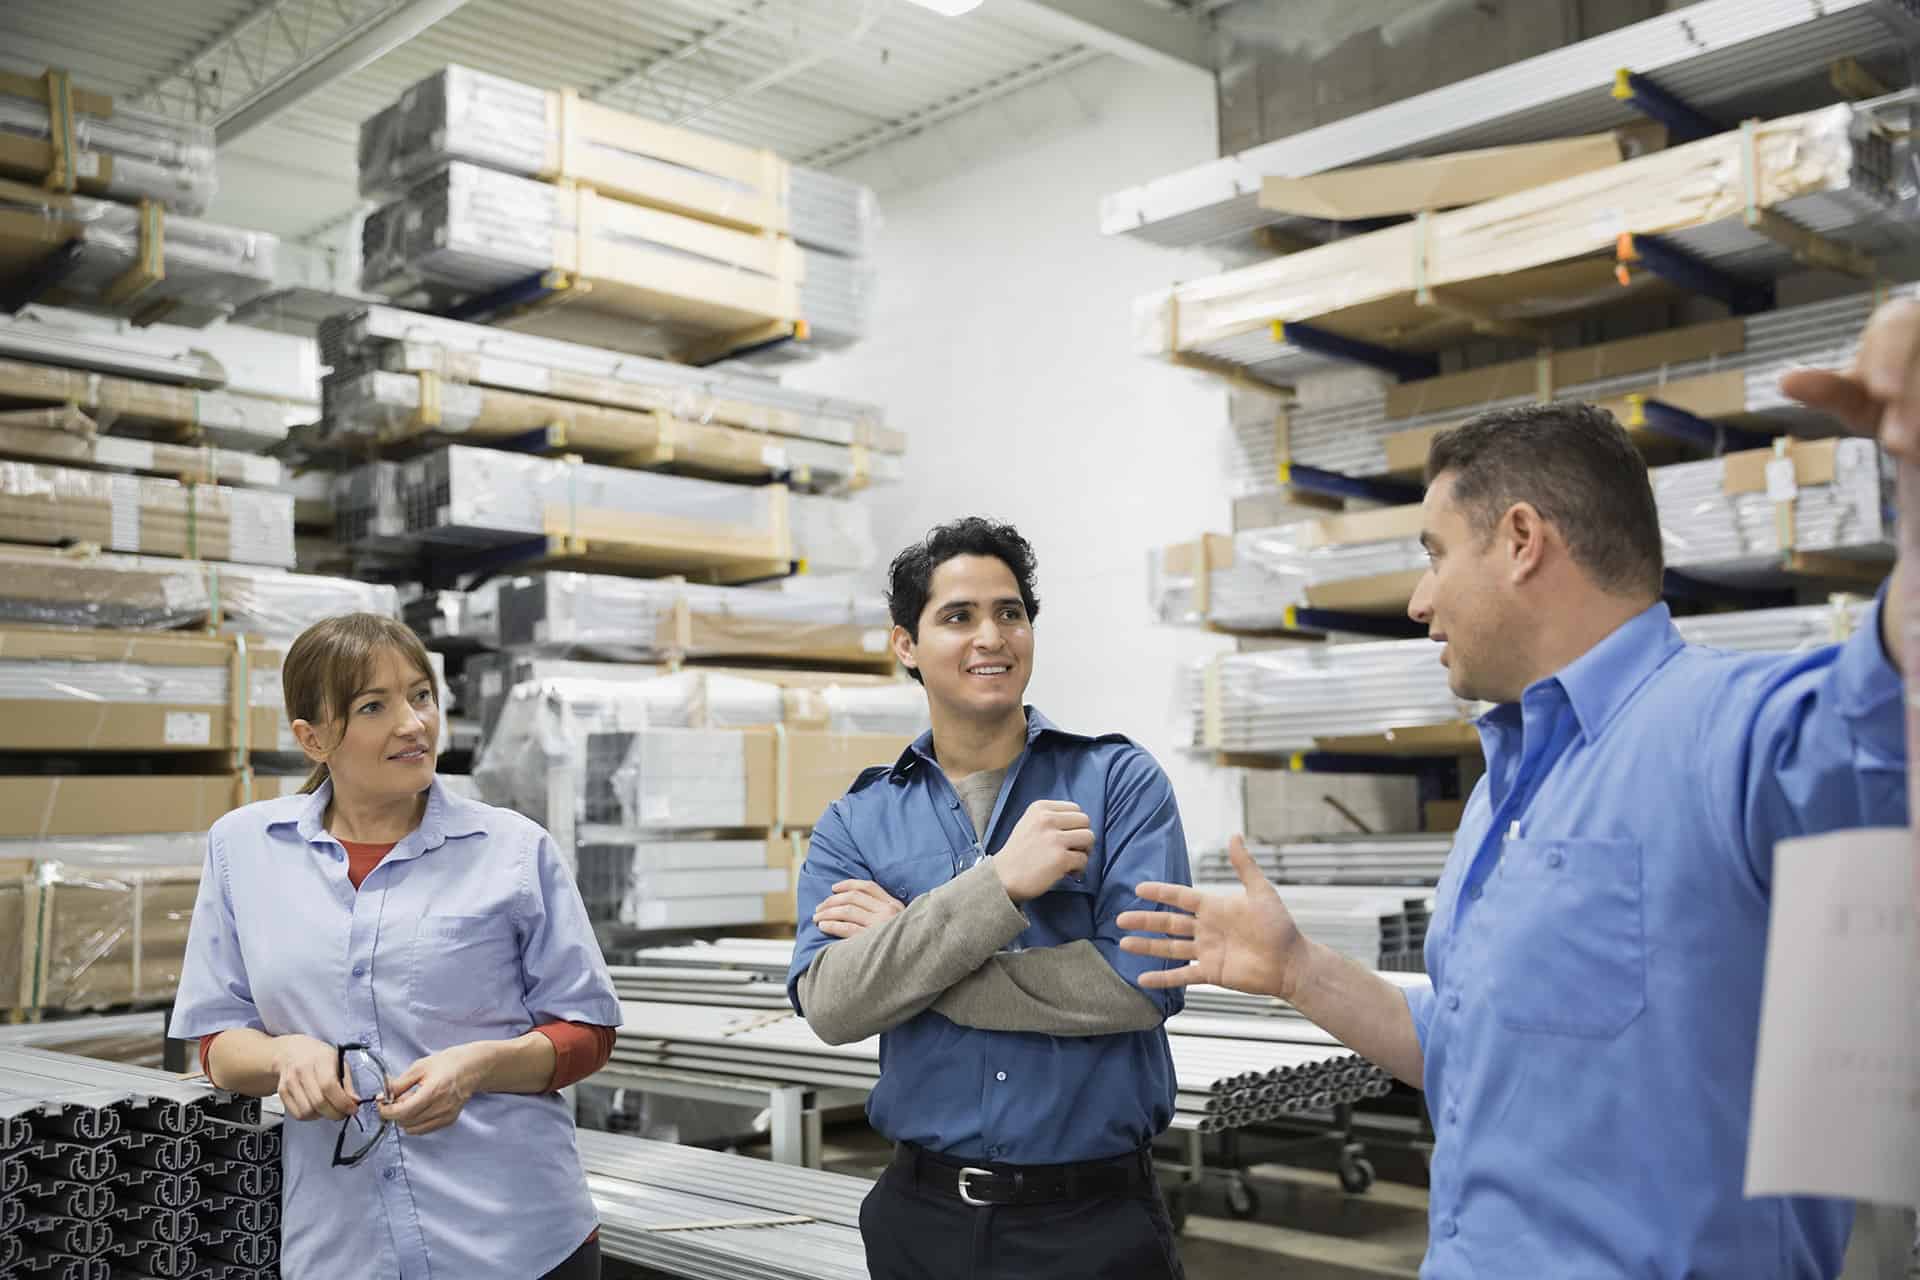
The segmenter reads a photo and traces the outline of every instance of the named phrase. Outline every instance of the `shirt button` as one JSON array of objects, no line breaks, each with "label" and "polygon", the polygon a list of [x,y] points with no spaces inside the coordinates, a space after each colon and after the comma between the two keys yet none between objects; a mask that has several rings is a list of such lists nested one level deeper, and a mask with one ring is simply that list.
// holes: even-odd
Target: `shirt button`
[{"label": "shirt button", "polygon": [[391,1181],[396,1177],[396,1169],[389,1167],[383,1170],[382,1175],[383,1179]]},{"label": "shirt button", "polygon": [[1451,1217],[1447,1217],[1442,1224],[1442,1231],[1445,1236],[1449,1238],[1457,1237],[1459,1230],[1457,1221]]},{"label": "shirt button", "polygon": [[1563,853],[1557,848],[1549,851],[1546,857],[1547,865],[1551,868],[1557,868],[1561,866],[1563,862]]},{"label": "shirt button", "polygon": [[1477,885],[1470,890],[1469,895],[1471,900],[1477,901],[1482,897],[1483,889],[1481,885]]},{"label": "shirt button", "polygon": [[1446,1114],[1447,1124],[1453,1125],[1458,1123],[1458,1112],[1457,1107],[1449,1107]]},{"label": "shirt button", "polygon": [[1449,1011],[1457,1011],[1460,1006],[1460,999],[1457,993],[1449,993],[1446,998],[1446,1006]]},{"label": "shirt button", "polygon": [[1003,1082],[1008,1078],[1004,1071],[996,1072],[996,1081]]},{"label": "shirt button", "polygon": [[364,976],[365,971],[363,966],[355,965],[351,971],[354,978],[359,978]]}]

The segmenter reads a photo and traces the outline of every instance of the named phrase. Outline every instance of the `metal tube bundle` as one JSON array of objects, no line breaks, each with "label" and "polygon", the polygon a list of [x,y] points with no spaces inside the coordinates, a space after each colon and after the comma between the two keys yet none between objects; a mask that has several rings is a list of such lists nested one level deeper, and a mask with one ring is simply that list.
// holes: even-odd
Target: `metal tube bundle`
[{"label": "metal tube bundle", "polygon": [[[73,106],[73,140],[81,190],[123,201],[154,200],[177,214],[200,215],[215,194],[217,165],[213,127],[119,106],[96,94],[80,94]],[[43,80],[9,76],[0,79],[0,134],[50,144],[53,134]],[[103,115],[87,110],[88,106],[105,107]],[[40,176],[27,169],[22,176]]]},{"label": "metal tube bundle", "polygon": [[277,1122],[263,1123],[259,1102],[181,1080],[167,1073],[25,1048],[0,1047],[0,1272],[58,1276],[66,1280],[105,1280],[110,1275],[260,1280],[277,1275],[280,1214],[280,1132]]},{"label": "metal tube bundle", "polygon": [[[1595,374],[1551,388],[1556,399],[1606,402],[1635,393],[1658,399],[1664,389],[1681,398],[1702,379],[1734,375],[1741,389],[1715,389],[1715,396],[1733,395],[1741,425],[1792,431],[1822,424],[1822,416],[1789,400],[1779,390],[1780,376],[1796,367],[1847,367],[1876,302],[1874,293],[1862,293],[1677,331],[1672,337],[1685,342],[1695,333],[1738,327],[1740,333],[1696,358],[1634,360],[1626,372],[1608,373],[1609,346],[1565,352],[1570,362],[1590,351]],[[1376,476],[1392,470],[1387,450],[1389,436],[1456,425],[1479,412],[1534,403],[1540,398],[1532,362],[1527,362],[1526,384],[1490,398],[1413,413],[1393,413],[1396,402],[1418,407],[1420,384],[1407,384],[1389,394],[1389,380],[1367,378],[1349,393],[1336,390],[1281,410],[1272,396],[1259,392],[1235,392],[1228,475],[1236,497],[1277,490],[1279,463],[1288,461],[1357,476]],[[1284,414],[1285,456],[1276,418]]]}]

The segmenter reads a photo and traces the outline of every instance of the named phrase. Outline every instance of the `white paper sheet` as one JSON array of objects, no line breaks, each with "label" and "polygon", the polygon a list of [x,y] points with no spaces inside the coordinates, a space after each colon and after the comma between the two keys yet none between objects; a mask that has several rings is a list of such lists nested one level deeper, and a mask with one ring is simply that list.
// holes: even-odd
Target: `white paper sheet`
[{"label": "white paper sheet", "polygon": [[1913,835],[1903,828],[1847,831],[1783,842],[1776,848],[1770,931],[1745,1191],[1748,1196],[1789,1194],[1846,1197],[1910,1207],[1920,1202],[1920,933],[1912,897]]}]

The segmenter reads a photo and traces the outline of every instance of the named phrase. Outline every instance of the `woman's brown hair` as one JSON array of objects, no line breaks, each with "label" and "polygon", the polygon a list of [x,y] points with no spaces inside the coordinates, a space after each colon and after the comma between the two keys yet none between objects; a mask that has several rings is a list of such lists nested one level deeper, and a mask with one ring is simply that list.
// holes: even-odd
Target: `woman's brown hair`
[{"label": "woman's brown hair", "polygon": [[[357,691],[365,687],[382,652],[394,649],[431,681],[434,677],[428,653],[416,634],[404,624],[384,616],[363,612],[327,617],[301,633],[286,652],[282,664],[283,695],[289,720],[305,720],[317,727],[339,725],[343,732],[348,705]],[[327,765],[317,763],[299,793],[313,793],[329,776]]]}]

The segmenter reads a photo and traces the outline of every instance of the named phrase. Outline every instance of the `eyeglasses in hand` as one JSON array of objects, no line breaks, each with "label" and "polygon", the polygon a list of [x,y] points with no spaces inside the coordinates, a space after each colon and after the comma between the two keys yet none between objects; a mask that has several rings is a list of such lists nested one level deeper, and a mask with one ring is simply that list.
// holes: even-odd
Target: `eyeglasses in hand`
[{"label": "eyeglasses in hand", "polygon": [[[333,1167],[352,1167],[364,1160],[378,1144],[390,1125],[383,1117],[371,1137],[360,1143],[356,1138],[357,1149],[345,1155],[351,1128],[363,1136],[368,1128],[359,1115],[361,1108],[390,1101],[387,1083],[391,1075],[386,1063],[375,1051],[362,1043],[346,1043],[336,1046],[336,1069],[338,1078],[349,1082],[355,1094],[364,1098],[358,1108],[343,1121],[336,1141],[332,1162]],[[378,1085],[369,1097],[360,1094],[360,1081],[377,1079]]]}]

